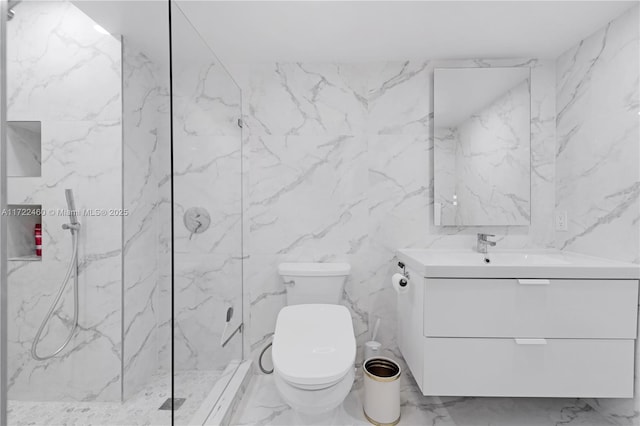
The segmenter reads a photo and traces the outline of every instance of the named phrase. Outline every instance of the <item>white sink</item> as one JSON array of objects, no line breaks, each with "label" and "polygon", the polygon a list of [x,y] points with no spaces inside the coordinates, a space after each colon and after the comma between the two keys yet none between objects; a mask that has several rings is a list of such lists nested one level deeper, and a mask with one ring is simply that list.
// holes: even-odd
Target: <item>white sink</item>
[{"label": "white sink", "polygon": [[523,252],[496,252],[480,255],[483,257],[483,261],[490,266],[540,265],[561,265],[571,263],[559,256],[555,256],[551,254],[542,254]]},{"label": "white sink", "polygon": [[523,278],[601,278],[620,279],[629,278],[636,279],[640,278],[640,265],[621,262],[569,252],[556,250],[491,250],[485,255],[472,250],[401,249],[396,254],[398,259],[423,276],[429,277],[510,278],[516,277]]}]

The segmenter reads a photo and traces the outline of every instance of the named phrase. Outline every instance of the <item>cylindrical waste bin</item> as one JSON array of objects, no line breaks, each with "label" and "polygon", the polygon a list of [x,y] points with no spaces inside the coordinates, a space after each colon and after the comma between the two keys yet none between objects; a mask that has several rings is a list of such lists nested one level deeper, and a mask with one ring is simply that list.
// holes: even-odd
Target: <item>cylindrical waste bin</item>
[{"label": "cylindrical waste bin", "polygon": [[400,419],[400,381],[401,369],[398,363],[386,357],[374,357],[364,361],[364,389],[365,393],[364,402],[364,414],[368,421],[375,425],[383,426],[390,425],[396,425]]}]

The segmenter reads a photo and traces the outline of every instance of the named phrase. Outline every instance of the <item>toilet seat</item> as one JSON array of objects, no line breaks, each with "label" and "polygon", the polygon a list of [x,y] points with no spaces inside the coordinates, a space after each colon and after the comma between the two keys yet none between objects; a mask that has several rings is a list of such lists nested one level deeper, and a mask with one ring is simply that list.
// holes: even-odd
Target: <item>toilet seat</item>
[{"label": "toilet seat", "polygon": [[322,304],[304,304],[284,307],[278,314],[273,343],[272,359],[275,371],[280,377],[294,386],[303,389],[320,389],[328,387],[338,382],[353,368],[356,352],[356,345],[350,313],[346,307],[340,305]]}]

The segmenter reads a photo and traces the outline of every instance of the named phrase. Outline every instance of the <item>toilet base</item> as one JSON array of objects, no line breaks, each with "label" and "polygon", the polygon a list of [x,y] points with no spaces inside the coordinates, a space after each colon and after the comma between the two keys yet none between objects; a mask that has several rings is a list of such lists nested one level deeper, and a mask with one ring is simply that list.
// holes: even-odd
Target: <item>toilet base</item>
[{"label": "toilet base", "polygon": [[[315,417],[318,416],[325,416],[324,419],[326,425],[327,416],[334,410],[341,405],[344,400],[351,390],[354,381],[355,369],[349,369],[344,378],[337,383],[327,388],[318,390],[306,390],[298,388],[290,384],[280,377],[276,372],[274,376],[276,387],[283,400],[295,411],[303,415]],[[311,421],[314,419],[307,419]]]}]

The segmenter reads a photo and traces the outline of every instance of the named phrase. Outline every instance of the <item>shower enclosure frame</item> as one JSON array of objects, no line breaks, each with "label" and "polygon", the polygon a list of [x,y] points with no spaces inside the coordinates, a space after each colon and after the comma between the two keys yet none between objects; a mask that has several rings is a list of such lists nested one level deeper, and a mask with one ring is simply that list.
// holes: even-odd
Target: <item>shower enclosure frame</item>
[{"label": "shower enclosure frame", "polygon": [[[4,210],[7,206],[7,128],[6,124],[7,120],[7,27],[8,0],[0,0],[0,209]],[[0,424],[7,425],[7,244],[0,244]],[[7,219],[6,215],[0,215],[0,239],[4,239],[7,234]]]},{"label": "shower enclosure frame", "polygon": [[[224,72],[238,92],[238,108],[237,125],[240,129],[238,142],[239,156],[239,214],[240,218],[239,239],[239,252],[236,257],[240,260],[239,281],[240,286],[239,297],[239,305],[235,307],[236,315],[240,314],[240,324],[236,323],[222,347],[232,340],[239,339],[239,359],[231,359],[224,372],[233,371],[227,376],[219,379],[202,402],[200,407],[191,420],[204,424],[214,424],[224,419],[228,420],[233,411],[233,403],[241,392],[241,386],[245,385],[250,372],[251,361],[247,360],[245,344],[245,323],[244,262],[245,258],[244,235],[244,177],[244,151],[242,117],[242,89],[224,64],[217,56],[211,47],[194,27],[187,16],[186,21],[206,47],[208,52]],[[176,271],[177,267],[176,250],[176,210],[174,167],[175,163],[174,152],[176,137],[174,120],[176,112],[174,105],[176,93],[174,89],[176,71],[174,69],[175,56],[179,49],[179,37],[174,36],[174,27],[179,20],[176,15],[186,17],[177,0],[168,0],[169,49],[170,160],[170,181],[171,219],[171,273],[172,277],[171,294],[171,398],[180,397],[175,392],[176,363],[175,348],[175,331],[178,320],[176,309],[177,294],[176,289]],[[172,409],[172,424],[176,424],[176,412]],[[227,322],[229,322],[229,315],[227,310]]]},{"label": "shower enclosure frame", "polygon": [[[6,71],[7,48],[6,33],[8,6],[8,0],[0,0],[0,208],[3,212],[7,206],[7,183],[6,160],[7,113],[6,90],[6,84],[7,80]],[[0,424],[7,424],[7,298],[7,244],[0,244]],[[0,241],[7,237],[7,218],[3,213],[0,217]]]}]

